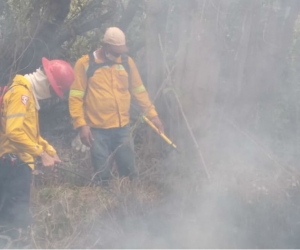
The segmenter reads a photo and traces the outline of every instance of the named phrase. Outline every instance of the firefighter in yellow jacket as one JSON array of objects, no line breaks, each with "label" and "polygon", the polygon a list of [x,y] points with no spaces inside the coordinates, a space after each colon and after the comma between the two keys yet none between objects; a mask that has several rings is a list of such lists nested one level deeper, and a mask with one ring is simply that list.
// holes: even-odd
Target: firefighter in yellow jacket
[{"label": "firefighter in yellow jacket", "polygon": [[66,62],[61,60],[49,60],[42,58],[43,67],[38,69],[34,73],[25,75],[16,75],[8,90],[4,96],[1,109],[0,138],[0,226],[1,232],[5,231],[7,235],[15,240],[20,238],[20,229],[26,229],[31,224],[31,218],[29,209],[30,195],[31,175],[34,168],[33,162],[36,157],[40,157],[44,167],[52,167],[60,161],[54,148],[45,140],[40,136],[38,118],[39,100],[50,98],[55,95],[62,97],[64,91],[68,90],[74,79],[74,75],[72,67]]},{"label": "firefighter in yellow jacket", "polygon": [[79,129],[79,133],[76,141],[80,143],[80,141],[86,146],[91,148],[91,153],[93,166],[99,181],[106,181],[111,179],[111,167],[109,163],[110,156],[114,156],[119,172],[120,176],[135,176],[135,170],[133,143],[130,134],[130,129],[129,125],[130,119],[129,111],[130,107],[131,97],[135,99],[145,114],[157,127],[163,133],[163,126],[143,84],[137,68],[132,58],[125,56],[127,49],[125,35],[119,28],[111,27],[106,30],[103,40],[103,47],[98,49],[89,55],[85,55],[77,61],[74,70],[75,76],[75,80],[71,87],[69,101],[69,107],[75,129]]}]

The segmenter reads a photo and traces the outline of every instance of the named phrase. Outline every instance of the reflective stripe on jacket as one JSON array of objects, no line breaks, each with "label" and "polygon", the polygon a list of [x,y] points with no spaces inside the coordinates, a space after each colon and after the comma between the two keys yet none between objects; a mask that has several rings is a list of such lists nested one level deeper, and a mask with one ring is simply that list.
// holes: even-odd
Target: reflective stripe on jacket
[{"label": "reflective stripe on jacket", "polygon": [[[15,154],[24,162],[33,162],[35,157],[40,155],[44,149],[49,154],[53,156],[56,154],[55,149],[45,140],[40,136],[39,131],[38,112],[36,108],[35,102],[31,85],[26,78],[20,75],[16,75],[10,88],[4,97],[1,114],[0,135],[0,156],[9,153]],[[34,168],[34,165],[30,165],[31,168]]]},{"label": "reflective stripe on jacket", "polygon": [[[116,64],[111,67],[107,66],[97,69],[94,74],[89,80],[87,91],[86,89],[88,78],[87,80],[86,72],[88,68],[89,60],[88,55],[85,55],[77,61],[74,69],[75,73],[75,81],[71,87],[69,99],[69,105],[70,113],[73,119],[75,129],[85,125],[96,128],[111,128],[122,127],[128,124],[130,120],[129,110],[130,108],[131,96],[135,99],[146,115],[150,118],[157,116],[154,106],[150,100],[147,92],[143,84],[137,68],[133,60],[129,56],[128,61],[130,67],[132,80],[131,86],[129,86],[128,78],[128,74],[125,69],[121,64]],[[98,59],[97,58],[96,63],[102,63],[104,62]],[[121,57],[119,57],[116,62],[121,63]]]}]

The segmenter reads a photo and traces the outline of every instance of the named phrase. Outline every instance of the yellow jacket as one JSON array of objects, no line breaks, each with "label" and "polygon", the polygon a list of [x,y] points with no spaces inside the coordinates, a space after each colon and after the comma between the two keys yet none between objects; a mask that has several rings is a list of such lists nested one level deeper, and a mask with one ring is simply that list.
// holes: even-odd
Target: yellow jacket
[{"label": "yellow jacket", "polygon": [[[129,56],[128,61],[132,79],[131,86],[129,86],[128,75],[124,67],[120,64],[116,64],[110,67],[106,66],[96,70],[94,75],[88,80],[86,74],[89,65],[89,58],[87,54],[77,61],[74,69],[75,73],[75,81],[71,87],[69,99],[69,105],[70,113],[73,119],[75,129],[85,125],[96,128],[105,128],[103,129],[122,127],[128,124],[130,120],[129,109],[130,109],[131,95],[135,99],[146,115],[150,118],[157,116],[154,105],[150,101],[148,94],[143,84],[137,68],[133,60]],[[121,57],[119,57],[116,62],[121,64]],[[97,58],[96,63],[102,63],[104,62]],[[88,81],[88,88],[86,92],[87,83]]]},{"label": "yellow jacket", "polygon": [[[36,108],[32,87],[26,78],[20,75],[16,75],[10,88],[4,96],[1,113],[2,114],[0,128],[0,156],[9,153],[15,154],[24,162],[33,162],[35,157],[39,156],[44,151],[53,156],[57,153],[52,146],[48,144],[48,142],[41,137],[39,131],[38,112]],[[32,164],[29,166],[34,170],[34,165]]]}]

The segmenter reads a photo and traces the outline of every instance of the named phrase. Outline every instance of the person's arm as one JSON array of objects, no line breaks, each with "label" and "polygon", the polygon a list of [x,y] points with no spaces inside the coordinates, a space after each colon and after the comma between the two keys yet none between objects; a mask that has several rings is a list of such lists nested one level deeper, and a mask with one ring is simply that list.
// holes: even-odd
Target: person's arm
[{"label": "person's arm", "polygon": [[84,99],[87,87],[88,80],[86,74],[86,70],[83,61],[82,63],[83,58],[77,61],[74,70],[75,78],[74,82],[71,87],[70,91],[69,100],[69,108],[70,114],[73,119],[73,124],[75,129],[80,128],[80,138],[83,144],[87,146],[87,147],[91,147],[91,142],[93,139],[93,137],[89,127],[86,122],[83,108],[84,104]]},{"label": "person's arm", "polygon": [[45,167],[53,167],[55,163],[61,163],[61,161],[57,154],[55,149],[44,139],[40,136],[39,137],[39,143],[43,146],[44,152],[41,156],[42,164]]},{"label": "person's arm", "polygon": [[48,154],[53,157],[54,156],[56,155],[56,151],[53,147],[53,146],[48,143],[45,139],[40,136],[39,135],[39,140],[38,140],[40,145],[42,145],[44,151]]},{"label": "person's arm", "polygon": [[76,63],[74,69],[75,79],[70,89],[69,100],[69,108],[70,114],[73,120],[74,128],[76,129],[86,125],[83,106],[84,104],[84,99],[87,83],[87,79],[85,67],[83,63],[82,64],[82,59],[79,59]]},{"label": "person's arm", "polygon": [[155,108],[150,99],[147,91],[143,83],[138,70],[134,61],[130,58],[129,59],[128,57],[131,74],[131,81],[130,92],[132,96],[137,102],[140,107],[146,116],[150,119],[159,115],[157,113],[155,109]]},{"label": "person's arm", "polygon": [[164,128],[162,122],[161,122],[153,104],[150,99],[147,91],[143,83],[135,63],[134,62],[130,57],[129,59],[128,57],[131,74],[131,81],[130,92],[133,97],[137,102],[140,107],[143,111],[145,116],[146,116],[152,121],[154,125],[158,128],[159,132],[163,133],[164,132]]}]

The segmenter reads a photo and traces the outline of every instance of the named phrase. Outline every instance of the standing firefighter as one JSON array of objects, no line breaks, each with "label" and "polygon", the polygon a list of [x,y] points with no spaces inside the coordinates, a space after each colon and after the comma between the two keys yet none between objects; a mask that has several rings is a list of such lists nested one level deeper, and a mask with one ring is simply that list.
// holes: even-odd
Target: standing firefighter
[{"label": "standing firefighter", "polygon": [[0,139],[0,221],[2,235],[0,241],[6,235],[22,244],[28,228],[31,223],[31,217],[29,208],[30,202],[30,191],[32,171],[35,168],[33,162],[36,157],[40,157],[44,167],[51,167],[60,162],[55,150],[49,143],[40,136],[38,118],[39,100],[47,99],[56,96],[63,97],[63,93],[69,89],[74,79],[74,75],[72,67],[66,62],[61,60],[48,60],[44,57],[42,60],[43,67],[36,70],[36,72],[24,76],[20,75],[16,75],[3,98],[1,110]]},{"label": "standing firefighter", "polygon": [[120,175],[133,177],[135,174],[135,169],[133,143],[130,133],[130,117],[129,113],[131,97],[135,99],[145,114],[162,133],[163,131],[163,126],[143,84],[137,68],[132,58],[126,56],[127,50],[125,35],[119,28],[111,27],[106,30],[103,40],[103,47],[98,49],[92,53],[84,56],[78,60],[75,66],[75,80],[71,88],[69,100],[70,113],[73,119],[75,129],[79,128],[79,135],[74,140],[73,144],[77,149],[81,147],[81,142],[86,146],[91,148],[91,153],[94,170],[99,181],[106,181],[111,179],[111,166],[108,164],[110,156],[113,155],[117,165]]}]

